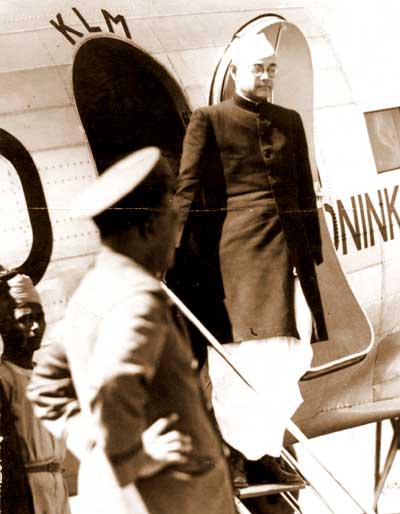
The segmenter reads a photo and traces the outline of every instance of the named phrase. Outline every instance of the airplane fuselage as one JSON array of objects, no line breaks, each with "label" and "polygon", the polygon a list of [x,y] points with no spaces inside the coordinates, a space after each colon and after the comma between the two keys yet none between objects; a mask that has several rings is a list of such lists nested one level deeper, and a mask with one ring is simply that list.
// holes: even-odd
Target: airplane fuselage
[{"label": "airplane fuselage", "polygon": [[[307,0],[300,7],[297,1],[282,0],[214,2],[207,0],[189,3],[185,0],[121,2],[84,0],[55,6],[50,0],[41,0],[23,8],[5,0],[0,7],[0,46],[2,50],[0,69],[0,124],[2,143],[0,150],[0,207],[2,211],[0,262],[7,267],[16,267],[33,276],[43,299],[48,322],[47,344],[55,337],[58,323],[62,319],[67,301],[80,278],[90,264],[99,244],[97,231],[91,223],[74,220],[69,209],[72,198],[97,175],[95,160],[77,109],[72,75],[76,54],[88,39],[107,37],[129,42],[150,66],[155,63],[161,81],[171,96],[177,119],[186,124],[193,109],[219,98],[218,83],[209,88],[217,66],[234,33],[260,16],[271,15],[298,28],[310,49],[313,74],[306,75],[296,59],[286,73],[289,86],[282,105],[290,104],[295,91],[301,90],[312,103],[307,135],[315,173],[322,192],[321,205],[334,249],[355,296],[372,324],[377,343],[400,331],[400,310],[400,163],[378,167],[373,151],[369,124],[377,123],[387,110],[394,124],[400,104],[400,73],[395,68],[399,40],[395,12],[388,1],[385,11],[374,1],[363,7],[363,24],[356,23],[359,14],[354,6],[328,6]],[[373,27],[379,36],[379,47],[369,40]],[[116,107],[123,109],[123,98],[116,96]],[[145,119],[151,119],[156,113],[149,109]],[[377,128],[378,143],[386,141]],[[382,13],[381,19],[373,16],[377,10]],[[362,41],[364,46],[358,49],[356,41]]]}]

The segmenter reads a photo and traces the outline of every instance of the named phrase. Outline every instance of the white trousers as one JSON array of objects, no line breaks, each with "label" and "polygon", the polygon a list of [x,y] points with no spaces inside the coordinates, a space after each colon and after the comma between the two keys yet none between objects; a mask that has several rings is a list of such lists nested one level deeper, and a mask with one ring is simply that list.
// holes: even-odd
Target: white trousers
[{"label": "white trousers", "polygon": [[280,456],[286,424],[303,401],[298,384],[299,379],[309,369],[312,360],[311,335],[311,315],[297,278],[295,278],[295,307],[296,323],[301,339],[290,337],[276,337],[260,340],[252,340],[224,345],[245,377],[261,395],[257,394],[248,387],[213,349],[209,347],[208,358],[209,374],[212,385],[212,401],[215,414],[224,440],[242,453],[250,460],[257,460],[265,455]]}]

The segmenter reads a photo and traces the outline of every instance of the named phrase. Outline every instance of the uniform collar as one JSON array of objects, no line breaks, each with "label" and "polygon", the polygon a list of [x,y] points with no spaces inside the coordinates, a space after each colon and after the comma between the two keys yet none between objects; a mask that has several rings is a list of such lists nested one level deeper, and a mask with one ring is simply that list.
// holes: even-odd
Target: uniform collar
[{"label": "uniform collar", "polygon": [[106,245],[102,243],[99,251],[93,264],[99,266],[110,266],[110,262],[113,264],[117,263],[121,266],[126,266],[131,268],[135,268],[146,275],[155,284],[159,285],[159,280],[144,267],[143,265],[132,258],[120,253]]},{"label": "uniform collar", "polygon": [[236,105],[248,111],[258,114],[266,109],[269,104],[266,100],[261,101],[259,102],[255,102],[251,100],[247,99],[242,96],[241,96],[236,93],[234,93],[233,100]]}]

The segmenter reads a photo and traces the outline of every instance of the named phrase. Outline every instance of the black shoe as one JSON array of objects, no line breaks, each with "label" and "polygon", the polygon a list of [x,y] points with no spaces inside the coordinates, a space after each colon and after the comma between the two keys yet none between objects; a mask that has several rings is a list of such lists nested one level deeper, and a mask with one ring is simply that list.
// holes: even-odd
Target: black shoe
[{"label": "black shoe", "polygon": [[248,483],[246,475],[244,471],[245,470],[237,469],[237,468],[233,470],[231,469],[232,480],[233,486],[235,489],[239,489],[248,487]]},{"label": "black shoe", "polygon": [[304,483],[303,479],[296,473],[283,468],[281,463],[280,458],[276,458],[266,455],[259,461],[262,467],[262,471],[265,475],[265,479],[267,483],[274,482],[287,485],[295,485]]},{"label": "black shoe", "polygon": [[248,487],[248,483],[245,470],[245,459],[243,455],[239,452],[233,449],[230,449],[230,455],[228,459],[231,475],[232,482],[234,488],[241,488]]}]

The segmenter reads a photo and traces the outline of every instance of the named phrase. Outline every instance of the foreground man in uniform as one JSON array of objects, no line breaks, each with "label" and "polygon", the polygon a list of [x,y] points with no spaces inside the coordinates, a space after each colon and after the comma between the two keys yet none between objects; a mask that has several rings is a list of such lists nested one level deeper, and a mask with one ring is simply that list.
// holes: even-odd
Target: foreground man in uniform
[{"label": "foreground man in uniform", "polygon": [[[78,204],[87,217],[93,218],[100,231],[102,246],[93,266],[83,279],[70,301],[64,322],[63,344],[54,345],[37,365],[30,390],[30,397],[36,404],[36,411],[55,432],[62,432],[69,446],[81,460],[83,467],[93,449],[100,446],[110,460],[120,489],[134,482],[147,510],[152,514],[234,514],[234,506],[229,474],[218,437],[206,412],[195,365],[185,330],[179,318],[160,288],[160,278],[173,259],[176,223],[176,213],[171,204],[173,181],[168,167],[161,161],[158,149],[150,148],[136,153],[119,162],[101,176],[82,196]],[[96,489],[96,469],[86,470],[86,480],[91,480]],[[139,506],[131,505],[131,512],[138,512]],[[102,491],[98,486],[92,502]]]},{"label": "foreground man in uniform", "polygon": [[[280,454],[286,424],[302,401],[297,382],[311,364],[311,313],[314,319],[314,339],[326,340],[326,331],[314,266],[322,262],[320,230],[305,135],[301,118],[297,112],[273,104],[269,102],[278,65],[274,50],[263,33],[252,36],[245,36],[234,43],[231,73],[236,89],[234,97],[219,104],[199,109],[193,113],[185,136],[176,197],[176,203],[181,215],[181,252],[189,263],[192,255],[198,256],[196,263],[185,275],[194,292],[185,292],[184,278],[181,285],[183,296],[191,301],[194,311],[231,353],[251,383],[269,397],[261,402],[240,381],[211,348],[208,353],[209,372],[213,388],[212,399],[216,418],[226,442],[251,460],[260,460],[274,481],[292,482],[296,478],[281,469],[277,458]],[[242,456],[232,449],[231,463],[235,485],[246,485]],[[298,276],[295,280],[294,267]]]},{"label": "foreground man in uniform", "polygon": [[0,278],[0,333],[5,344],[0,364],[0,377],[1,435],[3,439],[1,443],[2,486],[1,491],[1,510],[3,514],[69,514],[68,493],[67,486],[63,478],[61,467],[66,452],[64,444],[54,438],[34,415],[32,406],[26,396],[26,390],[32,374],[34,352],[40,347],[46,324],[39,296],[30,278],[25,275],[17,274],[8,280]]}]

